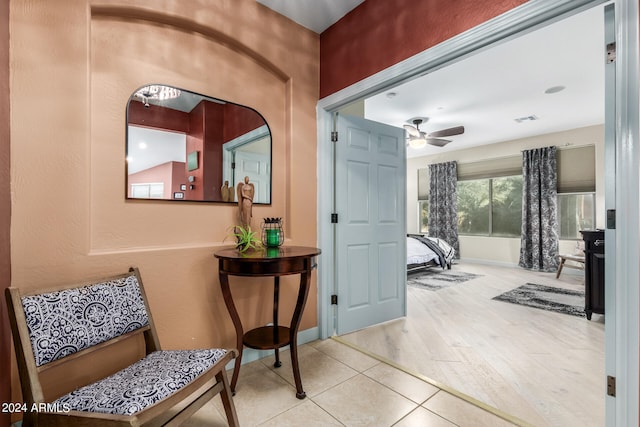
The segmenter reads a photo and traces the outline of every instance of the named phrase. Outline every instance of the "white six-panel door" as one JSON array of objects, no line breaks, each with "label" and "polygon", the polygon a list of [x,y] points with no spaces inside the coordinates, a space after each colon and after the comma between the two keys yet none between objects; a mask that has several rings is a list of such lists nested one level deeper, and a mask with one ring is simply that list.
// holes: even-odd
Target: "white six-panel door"
[{"label": "white six-panel door", "polygon": [[406,164],[404,130],[359,118],[347,116],[338,116],[338,140],[336,144],[336,207],[338,218],[336,233],[337,287],[338,304],[337,315],[337,334],[342,334],[406,315],[406,312],[406,201]]}]

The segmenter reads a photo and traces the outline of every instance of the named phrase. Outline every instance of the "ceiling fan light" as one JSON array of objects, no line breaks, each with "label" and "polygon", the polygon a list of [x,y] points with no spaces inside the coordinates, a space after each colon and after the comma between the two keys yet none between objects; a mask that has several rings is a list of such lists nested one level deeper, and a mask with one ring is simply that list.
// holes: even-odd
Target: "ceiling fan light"
[{"label": "ceiling fan light", "polygon": [[409,145],[410,147],[415,149],[422,148],[427,144],[427,142],[425,138],[419,137],[421,138],[411,138],[409,141]]},{"label": "ceiling fan light", "polygon": [[142,99],[146,107],[149,100],[159,100],[161,101],[176,98],[180,96],[181,92],[179,89],[167,86],[161,85],[150,85],[141,88],[133,94],[135,96]]}]

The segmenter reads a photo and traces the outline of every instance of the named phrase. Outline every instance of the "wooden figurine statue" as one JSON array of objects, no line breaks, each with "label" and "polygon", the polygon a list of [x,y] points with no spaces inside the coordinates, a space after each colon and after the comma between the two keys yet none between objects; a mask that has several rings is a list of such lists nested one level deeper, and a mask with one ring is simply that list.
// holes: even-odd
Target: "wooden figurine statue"
[{"label": "wooden figurine statue", "polygon": [[221,201],[226,202],[230,201],[230,194],[233,194],[230,192],[229,185],[229,181],[225,179],[224,184],[221,188]]},{"label": "wooden figurine statue", "polygon": [[237,187],[237,191],[238,201],[239,210],[240,222],[242,226],[247,227],[251,225],[252,213],[252,207],[255,190],[253,184],[249,182],[249,177],[245,175],[244,182],[239,183]]}]

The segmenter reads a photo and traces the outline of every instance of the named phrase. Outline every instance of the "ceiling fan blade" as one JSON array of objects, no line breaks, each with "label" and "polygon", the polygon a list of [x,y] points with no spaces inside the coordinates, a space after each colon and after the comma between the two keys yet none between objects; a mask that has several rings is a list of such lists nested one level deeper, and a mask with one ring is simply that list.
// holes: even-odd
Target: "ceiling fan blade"
[{"label": "ceiling fan blade", "polygon": [[441,147],[445,146],[446,145],[452,141],[450,140],[435,138],[427,138],[427,143],[434,146]]},{"label": "ceiling fan blade", "polygon": [[465,130],[463,125],[437,131],[428,134],[428,137],[438,138],[443,137],[453,136],[463,134]]},{"label": "ceiling fan blade", "polygon": [[417,137],[421,136],[420,135],[420,132],[414,127],[410,125],[406,124],[402,126],[404,127],[404,129],[408,132],[410,136]]}]

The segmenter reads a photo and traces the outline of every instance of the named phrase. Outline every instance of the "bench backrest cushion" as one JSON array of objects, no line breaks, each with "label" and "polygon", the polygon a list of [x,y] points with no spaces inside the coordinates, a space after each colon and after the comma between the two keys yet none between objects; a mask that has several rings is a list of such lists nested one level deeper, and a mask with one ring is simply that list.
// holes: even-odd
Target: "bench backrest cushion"
[{"label": "bench backrest cushion", "polygon": [[36,365],[40,366],[145,326],[149,323],[148,315],[136,275],[130,275],[125,277],[86,286],[48,293],[21,297]]}]

